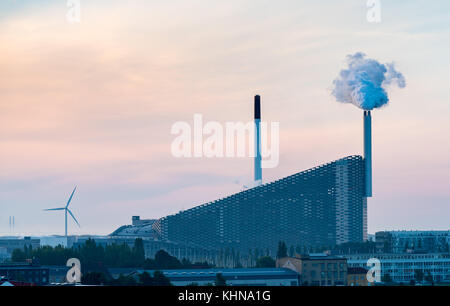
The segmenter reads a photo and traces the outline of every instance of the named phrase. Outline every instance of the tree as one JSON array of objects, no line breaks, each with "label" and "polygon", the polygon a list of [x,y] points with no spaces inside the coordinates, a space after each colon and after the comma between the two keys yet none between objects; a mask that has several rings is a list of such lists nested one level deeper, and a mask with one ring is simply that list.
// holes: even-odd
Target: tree
[{"label": "tree", "polygon": [[278,244],[277,258],[282,258],[287,257],[287,247],[285,243],[286,242],[280,241]]},{"label": "tree", "polygon": [[89,285],[103,285],[107,283],[109,281],[108,280],[105,274],[100,272],[89,272],[83,275],[81,280],[82,284]]},{"label": "tree", "polygon": [[424,276],[423,271],[419,269],[416,269],[415,272],[415,280],[420,283],[423,282]]},{"label": "tree", "polygon": [[163,250],[159,250],[155,255],[155,264],[158,269],[178,269],[182,267],[182,265],[177,258],[172,256]]},{"label": "tree", "polygon": [[217,273],[216,275],[215,286],[226,286],[226,281],[222,274],[221,273]]},{"label": "tree", "polygon": [[110,285],[117,286],[135,286],[137,283],[135,278],[131,276],[125,276],[121,274],[120,274],[118,278],[110,282]]},{"label": "tree", "polygon": [[152,286],[154,285],[154,281],[150,274],[148,272],[144,271],[143,273],[138,275],[140,285],[145,286]]},{"label": "tree", "polygon": [[79,249],[79,258],[82,263],[82,273],[93,272],[91,271],[100,272],[107,270],[103,267],[104,257],[105,259],[104,252],[104,248],[100,245],[96,244],[95,240],[89,238]]},{"label": "tree", "polygon": [[152,270],[156,269],[156,262],[155,260],[150,258],[146,258],[144,262],[142,268],[148,270]]},{"label": "tree", "polygon": [[23,262],[27,259],[26,258],[25,252],[20,249],[14,249],[12,252],[11,257],[11,261],[16,262]]},{"label": "tree", "polygon": [[104,252],[104,262],[106,266],[111,267],[136,267],[133,257],[133,253],[131,249],[128,244],[124,243],[120,244],[113,243],[106,246]]},{"label": "tree", "polygon": [[275,261],[272,257],[268,256],[264,256],[257,259],[256,264],[256,268],[273,268],[276,266],[276,262]]},{"label": "tree", "polygon": [[172,286],[172,285],[169,279],[160,271],[155,271],[153,275],[153,285],[156,286]]},{"label": "tree", "polygon": [[141,267],[143,264],[145,260],[145,251],[143,242],[142,238],[137,238],[136,240],[135,238],[134,248],[133,246],[132,253],[133,265],[136,267]]},{"label": "tree", "polygon": [[293,245],[292,244],[289,250],[289,256],[292,257],[293,257],[295,253],[295,249]]},{"label": "tree", "polygon": [[189,268],[193,265],[192,264],[188,259],[184,258],[181,260],[181,264],[183,268]]}]

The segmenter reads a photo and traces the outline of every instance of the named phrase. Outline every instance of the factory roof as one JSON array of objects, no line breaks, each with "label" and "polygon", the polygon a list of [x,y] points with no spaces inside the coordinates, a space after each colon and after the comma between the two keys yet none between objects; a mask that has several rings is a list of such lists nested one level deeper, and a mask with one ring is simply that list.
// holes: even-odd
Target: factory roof
[{"label": "factory roof", "polygon": [[[214,281],[217,274],[221,274],[226,280],[249,279],[259,278],[272,279],[297,278],[298,274],[294,271],[284,268],[249,268],[227,269],[214,268],[216,269],[194,269],[172,270],[162,270],[165,276],[172,280],[178,281],[187,280],[210,280]],[[147,272],[153,276],[154,270],[138,270],[134,273],[139,273]]]},{"label": "factory roof", "polygon": [[155,232],[152,228],[152,224],[146,224],[142,225],[136,225],[138,226],[130,225],[126,225],[122,226],[113,232],[110,236],[151,236]]}]

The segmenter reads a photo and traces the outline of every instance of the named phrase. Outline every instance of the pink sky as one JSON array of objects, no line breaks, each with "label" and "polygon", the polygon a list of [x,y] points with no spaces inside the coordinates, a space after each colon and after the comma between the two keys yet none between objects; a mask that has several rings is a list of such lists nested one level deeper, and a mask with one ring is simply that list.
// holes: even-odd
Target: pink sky
[{"label": "pink sky", "polygon": [[252,159],[174,159],[170,152],[172,124],[179,120],[191,122],[194,113],[202,113],[205,121],[249,121],[252,117],[252,96],[262,94],[262,120],[280,122],[280,166],[263,172],[265,183],[341,157],[362,153],[362,112],[354,107],[336,103],[330,93],[331,83],[341,68],[346,54],[362,51],[382,62],[394,61],[407,80],[407,88],[392,90],[390,106],[374,113],[374,197],[369,200],[369,232],[386,229],[449,229],[450,209],[450,104],[448,99],[449,43],[449,23],[445,21],[438,27],[429,27],[442,17],[433,7],[420,16],[412,17],[412,13],[395,5],[387,6],[382,24],[370,24],[365,21],[365,6],[357,1],[347,1],[319,6],[310,2],[286,1],[283,5],[267,1],[188,1],[168,3],[164,1],[83,2],[82,23],[70,24],[65,21],[66,8],[62,5],[46,4],[33,8],[21,7],[0,18],[0,234],[9,234],[8,216],[15,215],[17,233],[59,234],[63,232],[63,215],[42,212],[42,208],[57,207],[65,202],[74,186],[78,185],[72,209],[82,225],[80,230],[69,224],[70,233],[109,233],[122,224],[129,223],[132,215],[140,215],[144,218],[157,218],[239,191],[241,185],[251,180],[253,168]]}]

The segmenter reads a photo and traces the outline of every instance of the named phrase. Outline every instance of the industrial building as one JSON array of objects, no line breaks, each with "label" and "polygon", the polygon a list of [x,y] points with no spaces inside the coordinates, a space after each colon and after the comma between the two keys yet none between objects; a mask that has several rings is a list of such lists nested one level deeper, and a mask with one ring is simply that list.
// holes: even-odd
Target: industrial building
[{"label": "industrial building", "polygon": [[152,226],[158,239],[215,250],[232,250],[247,254],[254,250],[268,250],[271,255],[275,254],[278,242],[283,241],[288,245],[302,245],[315,246],[334,245],[349,242],[361,242],[367,240],[367,198],[372,196],[371,111],[364,111],[364,156],[349,156],[287,177],[267,184],[262,184],[262,177],[260,140],[261,100],[260,96],[255,96],[254,109],[255,135],[256,141],[254,167],[254,179],[257,186],[251,189],[162,218],[154,222]]},{"label": "industrial building", "polygon": [[[173,285],[177,286],[200,285],[198,286],[214,285],[218,274],[221,274],[225,280],[227,286],[298,286],[298,273],[295,272],[289,269],[281,268],[254,268],[252,269],[207,269],[185,270],[163,270],[164,275],[168,278]],[[138,270],[133,273],[136,274],[140,274],[146,271],[151,275],[155,272],[152,270]]]},{"label": "industrial building", "polygon": [[364,268],[360,267],[349,267],[347,271],[347,285],[350,286],[369,286],[369,283],[367,277],[368,270]]},{"label": "industrial building", "polygon": [[184,244],[213,249],[232,249],[244,252],[257,249],[262,250],[269,249],[274,255],[280,239],[288,245],[310,245],[314,246],[333,245],[346,242],[361,242],[366,238],[367,200],[364,194],[364,162],[361,156],[351,156],[266,184],[241,192],[219,200],[189,209],[174,215],[165,217],[155,222],[154,227],[162,240],[179,242]]},{"label": "industrial building", "polygon": [[311,254],[309,255],[305,255],[294,257],[287,257],[278,259],[275,265],[279,268],[287,268],[299,274],[299,284],[303,286],[342,286],[347,285],[347,260],[342,257],[332,256],[325,254]]},{"label": "industrial building", "polygon": [[367,198],[372,196],[371,111],[365,111],[363,116],[364,128],[364,157],[357,155],[350,156],[265,184],[262,179],[260,127],[261,121],[261,97],[256,95],[254,105],[255,140],[254,179],[256,187],[156,220],[142,220],[138,217],[133,217],[133,226],[123,226],[111,235],[116,236],[145,236],[157,241],[163,241],[216,252],[239,252],[240,254],[261,253],[275,254],[278,242],[282,241],[291,246],[329,246],[349,242],[361,242],[367,240]]},{"label": "industrial building", "polygon": [[41,266],[34,263],[10,263],[8,264],[4,263],[0,265],[0,278],[19,282],[25,282],[32,285],[38,285],[40,286],[49,284],[49,269]]},{"label": "industrial building", "polygon": [[221,266],[235,266],[235,258],[244,266],[252,266],[256,254],[275,255],[279,240],[283,241],[289,246],[329,246],[350,242],[362,242],[367,240],[367,198],[372,197],[371,111],[365,111],[363,116],[364,128],[364,156],[356,155],[349,156],[264,184],[262,179],[261,132],[261,96],[255,96],[254,107],[255,141],[254,180],[256,187],[158,219],[142,219],[138,216],[133,216],[132,224],[120,227],[109,236],[108,241],[138,238],[145,238],[147,256],[152,257],[159,247],[179,258],[193,259],[191,254],[198,253],[194,260],[213,261]]}]

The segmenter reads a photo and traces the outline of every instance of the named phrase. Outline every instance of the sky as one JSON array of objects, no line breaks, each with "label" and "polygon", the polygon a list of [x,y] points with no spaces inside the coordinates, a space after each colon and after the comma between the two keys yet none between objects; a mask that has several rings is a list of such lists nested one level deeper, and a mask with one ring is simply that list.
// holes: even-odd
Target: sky
[{"label": "sky", "polygon": [[[43,209],[64,206],[73,188],[79,186],[70,206],[82,227],[69,220],[69,234],[109,234],[121,225],[130,223],[133,215],[149,218],[158,218],[237,192],[253,178],[252,158],[176,158],[171,155],[172,125],[179,121],[192,122],[195,113],[202,114],[205,121],[248,121],[252,119],[253,95],[262,95],[262,116],[264,121],[280,123],[280,162],[277,168],[263,170],[263,181],[268,182],[350,155],[362,154],[362,111],[351,105],[336,102],[331,94],[332,82],[345,65],[345,55],[361,52],[384,63],[393,62],[406,78],[407,88],[390,90],[390,105],[373,112],[373,198],[369,199],[368,220],[369,234],[381,230],[450,229],[450,105],[448,95],[450,64],[450,3],[446,0],[381,0],[381,23],[369,23],[366,17],[368,9],[365,0],[316,1],[286,0],[275,1],[257,0],[133,0],[127,1],[81,0],[81,23],[68,23],[67,17],[67,0],[3,0],[0,6],[0,235],[41,235],[64,234],[63,212],[44,212]],[[15,216],[15,231],[9,229],[9,216]]]}]

